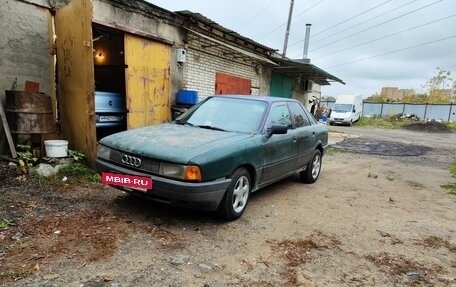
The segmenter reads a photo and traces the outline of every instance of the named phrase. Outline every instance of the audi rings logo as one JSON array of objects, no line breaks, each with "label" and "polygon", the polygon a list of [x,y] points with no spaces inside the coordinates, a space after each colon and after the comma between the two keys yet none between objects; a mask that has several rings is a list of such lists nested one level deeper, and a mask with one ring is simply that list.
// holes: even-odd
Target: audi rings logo
[{"label": "audi rings logo", "polygon": [[121,158],[122,163],[135,167],[140,167],[142,163],[140,158],[135,157],[124,154]]}]

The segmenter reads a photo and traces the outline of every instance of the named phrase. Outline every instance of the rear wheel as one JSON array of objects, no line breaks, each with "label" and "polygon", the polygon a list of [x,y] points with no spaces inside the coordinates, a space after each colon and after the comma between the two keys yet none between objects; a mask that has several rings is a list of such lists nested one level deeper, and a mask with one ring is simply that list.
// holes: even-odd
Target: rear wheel
[{"label": "rear wheel", "polygon": [[315,150],[311,160],[307,165],[306,170],[300,172],[300,176],[302,181],[306,183],[315,183],[318,178],[320,174],[322,161],[322,156],[321,151],[317,149],[318,150]]},{"label": "rear wheel", "polygon": [[251,188],[251,180],[249,172],[244,168],[239,168],[232,174],[232,181],[230,185],[226,191],[223,199],[219,207],[219,214],[224,218],[228,220],[234,220],[239,218],[243,213],[247,205],[249,199]]}]

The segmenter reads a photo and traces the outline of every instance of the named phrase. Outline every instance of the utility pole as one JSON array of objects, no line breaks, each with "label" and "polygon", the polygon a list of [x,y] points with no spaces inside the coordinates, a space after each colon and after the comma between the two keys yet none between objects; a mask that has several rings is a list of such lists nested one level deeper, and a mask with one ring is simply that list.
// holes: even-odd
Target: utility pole
[{"label": "utility pole", "polygon": [[289,14],[288,18],[286,31],[285,36],[283,51],[282,58],[285,58],[286,56],[287,47],[288,43],[288,38],[289,36],[291,23],[293,10],[294,2],[294,0],[290,0],[290,5]]}]

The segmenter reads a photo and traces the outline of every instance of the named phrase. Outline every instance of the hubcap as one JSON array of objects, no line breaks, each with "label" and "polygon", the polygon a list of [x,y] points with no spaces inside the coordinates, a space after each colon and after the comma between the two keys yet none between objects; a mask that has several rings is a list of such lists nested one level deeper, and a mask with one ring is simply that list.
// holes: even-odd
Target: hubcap
[{"label": "hubcap", "polygon": [[245,207],[246,206],[249,194],[249,181],[247,177],[245,176],[241,176],[237,181],[234,188],[233,195],[233,207],[234,211],[238,213],[242,211]]},{"label": "hubcap", "polygon": [[312,165],[312,176],[314,179],[318,177],[320,171],[321,161],[321,157],[318,155],[317,154],[314,158]]}]

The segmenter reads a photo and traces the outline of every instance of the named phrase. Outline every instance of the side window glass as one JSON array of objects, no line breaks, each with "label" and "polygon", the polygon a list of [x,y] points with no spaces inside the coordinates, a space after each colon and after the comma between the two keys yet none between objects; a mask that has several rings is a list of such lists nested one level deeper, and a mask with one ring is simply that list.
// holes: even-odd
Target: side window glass
[{"label": "side window glass", "polygon": [[270,126],[275,125],[285,125],[290,127],[291,125],[291,119],[290,114],[288,108],[285,104],[280,104],[278,105],[274,105],[271,109]]},{"label": "side window glass", "polygon": [[295,128],[299,128],[301,127],[310,125],[310,123],[308,118],[303,108],[299,103],[293,102],[289,104],[292,115],[292,117]]}]

